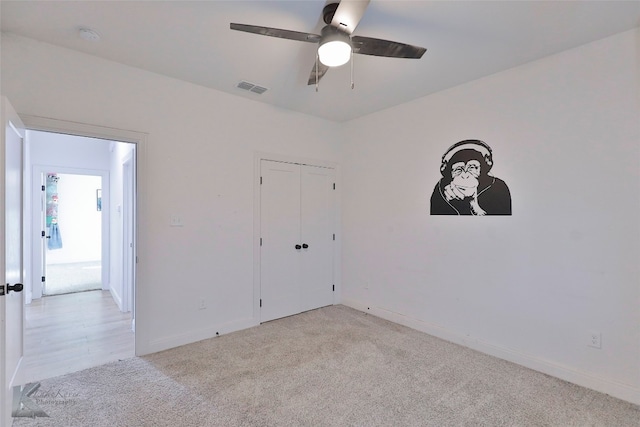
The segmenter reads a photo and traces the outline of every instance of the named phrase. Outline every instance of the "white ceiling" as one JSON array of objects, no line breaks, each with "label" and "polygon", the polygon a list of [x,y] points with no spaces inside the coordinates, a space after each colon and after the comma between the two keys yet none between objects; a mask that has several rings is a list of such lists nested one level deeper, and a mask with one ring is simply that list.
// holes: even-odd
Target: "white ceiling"
[{"label": "white ceiling", "polygon": [[[321,14],[326,0],[282,1],[1,1],[1,30],[65,47],[261,102],[335,121],[345,121],[396,105],[549,55],[640,26],[640,1],[406,1],[372,0],[354,34],[391,40],[426,47],[427,51],[421,60],[395,59],[356,55],[354,65],[355,90],[350,89],[350,65],[329,70],[320,83],[319,92],[306,84],[315,59],[315,48],[313,44],[232,31],[228,26],[232,22],[319,33],[323,25]],[[241,79],[270,89],[262,96],[236,88]],[[79,39],[77,29],[82,26],[96,30],[102,37],[98,43]]]}]

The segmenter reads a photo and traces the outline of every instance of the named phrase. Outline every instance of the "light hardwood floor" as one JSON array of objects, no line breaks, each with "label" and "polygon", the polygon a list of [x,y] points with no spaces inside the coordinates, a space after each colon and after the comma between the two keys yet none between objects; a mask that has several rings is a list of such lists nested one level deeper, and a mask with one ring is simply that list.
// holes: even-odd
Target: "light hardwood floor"
[{"label": "light hardwood floor", "polygon": [[26,306],[25,350],[24,369],[26,382],[32,382],[73,372],[134,356],[134,334],[131,329],[131,314],[120,312],[109,292],[98,290],[78,293],[43,297]]}]

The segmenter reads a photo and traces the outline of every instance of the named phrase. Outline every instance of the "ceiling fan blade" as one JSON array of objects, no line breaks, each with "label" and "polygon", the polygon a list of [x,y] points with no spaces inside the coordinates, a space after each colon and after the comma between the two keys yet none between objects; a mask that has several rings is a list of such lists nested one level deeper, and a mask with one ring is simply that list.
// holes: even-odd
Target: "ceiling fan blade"
[{"label": "ceiling fan blade", "polygon": [[230,23],[230,29],[240,31],[262,35],[287,39],[306,42],[317,43],[320,41],[320,36],[315,34],[294,31],[260,26],[249,25],[234,23]]},{"label": "ceiling fan blade", "polygon": [[353,36],[352,38],[353,52],[360,54],[385,57],[418,59],[421,58],[426,51],[426,48],[406,44],[392,41],[358,36]]},{"label": "ceiling fan blade", "polygon": [[361,19],[370,1],[371,0],[341,0],[331,22],[331,25],[344,31],[350,34],[354,31]]},{"label": "ceiling fan blade", "polygon": [[[329,69],[330,67],[327,66],[323,64],[319,61],[316,61],[309,76],[308,85],[315,85],[318,80],[319,81],[326,73]],[[316,67],[318,67],[317,70],[317,80],[316,79]]]}]

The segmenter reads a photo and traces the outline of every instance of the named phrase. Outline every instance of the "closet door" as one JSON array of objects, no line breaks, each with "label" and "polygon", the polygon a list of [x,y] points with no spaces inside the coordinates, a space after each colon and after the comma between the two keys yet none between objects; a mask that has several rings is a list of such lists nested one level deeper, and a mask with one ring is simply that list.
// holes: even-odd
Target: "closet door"
[{"label": "closet door", "polygon": [[301,241],[303,246],[301,260],[301,312],[333,304],[333,265],[334,200],[334,189],[335,175],[333,169],[302,165],[301,170]]},{"label": "closet door", "polygon": [[262,160],[261,165],[260,221],[261,235],[260,266],[260,292],[261,306],[260,321],[264,322],[333,304],[333,234],[335,210],[334,199],[334,169]]},{"label": "closet door", "polygon": [[295,247],[300,244],[300,165],[277,162],[261,160],[261,216],[260,221],[262,245],[261,250],[261,322],[292,315],[300,312],[301,289],[299,279],[301,250]]}]

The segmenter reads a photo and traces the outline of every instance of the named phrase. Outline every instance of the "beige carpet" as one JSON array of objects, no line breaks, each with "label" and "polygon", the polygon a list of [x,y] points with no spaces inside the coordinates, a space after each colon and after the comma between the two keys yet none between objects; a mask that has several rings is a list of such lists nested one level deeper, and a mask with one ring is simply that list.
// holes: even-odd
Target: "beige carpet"
[{"label": "beige carpet", "polygon": [[257,327],[140,358],[134,358],[44,381],[31,398],[50,418],[16,418],[13,426],[105,426],[440,426],[639,426],[640,407],[471,350],[342,306],[334,306],[267,323]]},{"label": "beige carpet", "polygon": [[93,290],[102,290],[101,261],[96,261],[82,262],[59,264],[47,264],[46,273],[45,294],[49,296],[63,294]]}]

